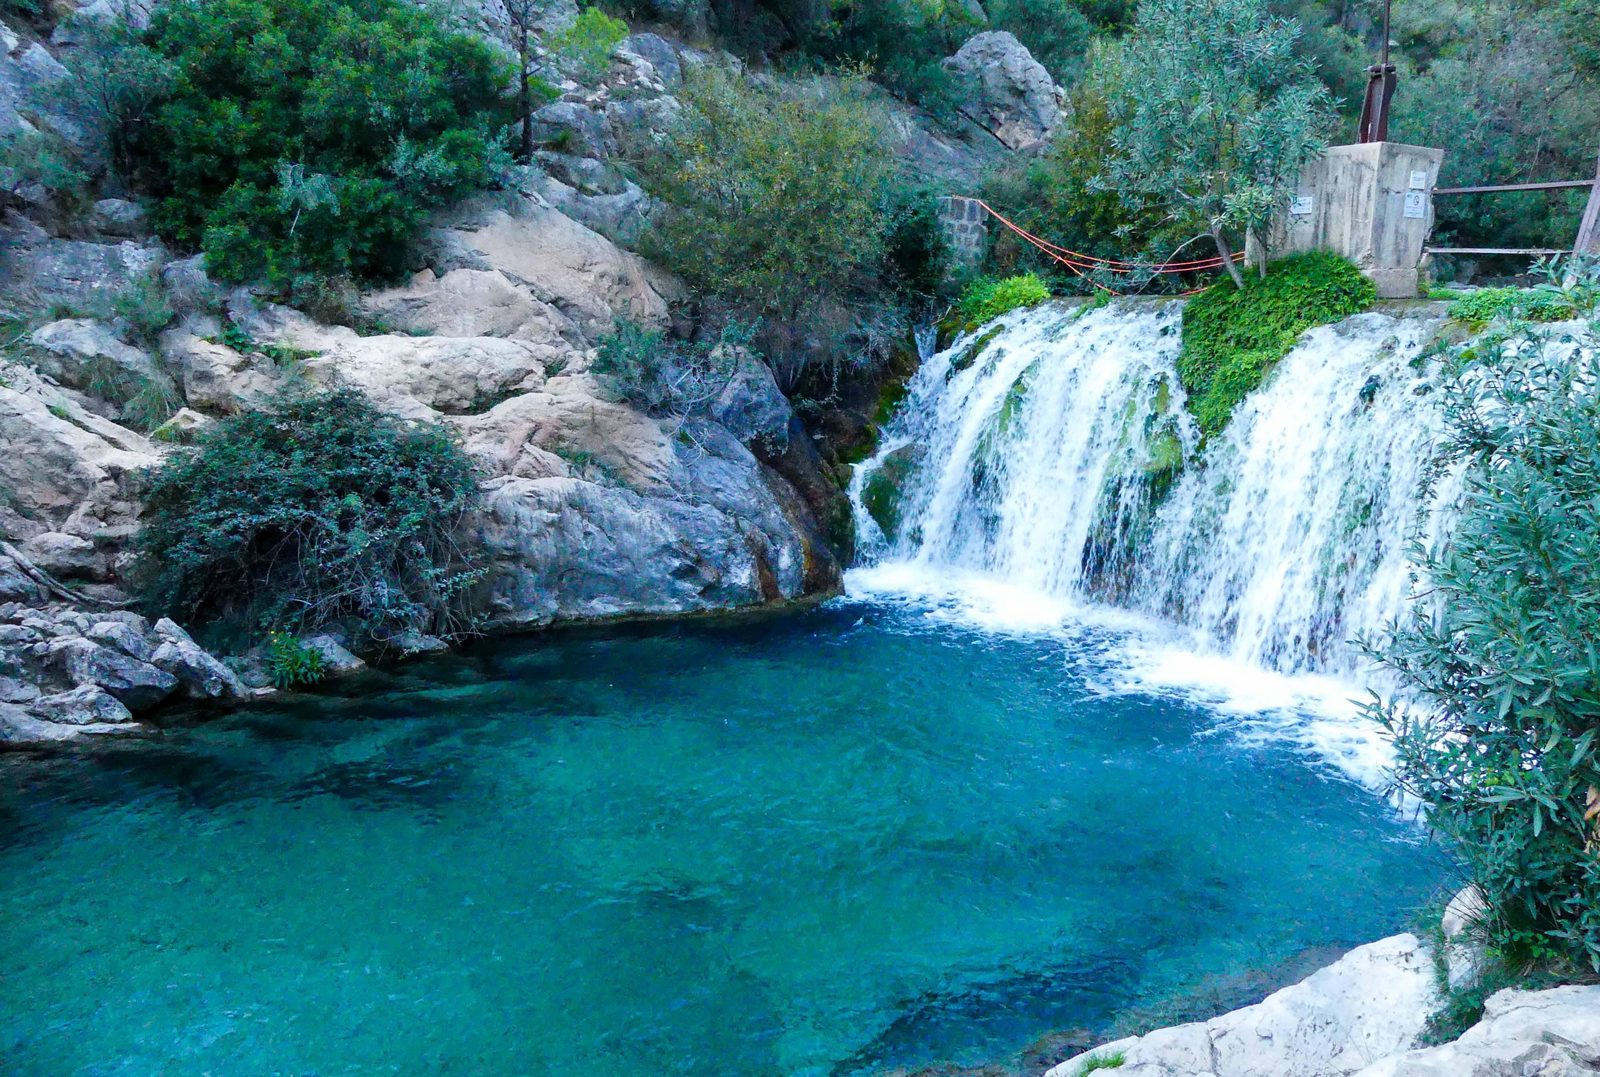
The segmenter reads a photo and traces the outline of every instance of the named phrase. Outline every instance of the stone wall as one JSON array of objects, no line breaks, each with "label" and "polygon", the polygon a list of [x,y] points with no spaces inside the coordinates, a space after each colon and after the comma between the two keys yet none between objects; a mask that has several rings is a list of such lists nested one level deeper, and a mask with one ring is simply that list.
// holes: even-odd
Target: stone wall
[{"label": "stone wall", "polygon": [[975,199],[957,196],[944,196],[939,201],[939,219],[942,232],[950,248],[953,259],[959,266],[972,266],[981,261],[986,249],[988,234],[987,214],[982,205]]},{"label": "stone wall", "polygon": [[1293,204],[1274,229],[1272,246],[1277,254],[1319,249],[1330,250],[1350,258],[1373,280],[1382,298],[1408,298],[1418,295],[1420,263],[1433,223],[1432,195],[1444,150],[1385,142],[1332,147],[1304,168]]}]

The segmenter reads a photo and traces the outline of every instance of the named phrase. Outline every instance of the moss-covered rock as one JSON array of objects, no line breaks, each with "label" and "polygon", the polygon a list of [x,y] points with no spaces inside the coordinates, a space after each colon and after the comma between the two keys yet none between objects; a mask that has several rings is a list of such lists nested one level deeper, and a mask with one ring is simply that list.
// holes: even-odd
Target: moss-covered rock
[{"label": "moss-covered rock", "polygon": [[903,446],[887,454],[865,481],[862,493],[862,504],[887,539],[893,543],[900,536],[903,520],[904,499],[906,484],[924,458],[926,450],[923,446],[913,444]]},{"label": "moss-covered rock", "polygon": [[1310,252],[1273,262],[1265,279],[1249,277],[1241,290],[1226,278],[1188,301],[1183,312],[1183,346],[1177,366],[1188,397],[1188,405],[1204,437],[1210,438],[1224,429],[1237,405],[1256,389],[1306,330],[1367,310],[1377,301],[1374,286],[1351,261],[1329,252]]}]

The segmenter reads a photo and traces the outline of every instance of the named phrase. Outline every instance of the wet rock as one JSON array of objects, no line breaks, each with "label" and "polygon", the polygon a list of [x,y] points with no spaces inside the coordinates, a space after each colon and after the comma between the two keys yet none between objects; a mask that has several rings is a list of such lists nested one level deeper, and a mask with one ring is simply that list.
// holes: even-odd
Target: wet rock
[{"label": "wet rock", "polygon": [[405,656],[410,656],[442,652],[449,649],[449,644],[437,637],[412,630],[407,630],[396,634],[388,640],[388,645]]}]

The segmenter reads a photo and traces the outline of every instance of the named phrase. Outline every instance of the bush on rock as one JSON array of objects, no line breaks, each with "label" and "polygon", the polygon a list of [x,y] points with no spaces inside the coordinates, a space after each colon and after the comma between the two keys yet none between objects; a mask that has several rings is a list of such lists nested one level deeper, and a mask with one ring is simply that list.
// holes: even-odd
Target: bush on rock
[{"label": "bush on rock", "polygon": [[154,474],[140,546],[150,602],[176,618],[249,631],[283,629],[302,634],[337,622],[379,642],[409,628],[451,633],[471,627],[466,594],[479,573],[456,541],[457,527],[478,499],[478,473],[449,430],[440,424],[407,424],[381,411],[355,389],[336,389],[317,392],[289,392],[268,401],[260,410],[221,420],[200,434],[193,447],[176,450]]},{"label": "bush on rock", "polygon": [[1247,278],[1242,288],[1224,279],[1188,301],[1183,312],[1183,342],[1178,364],[1179,376],[1188,395],[1188,404],[1204,436],[1212,437],[1225,428],[1236,406],[1255,390],[1306,330],[1368,309],[1377,300],[1373,284],[1348,260],[1328,252],[1314,252],[1281,259],[1267,278]]},{"label": "bush on rock", "polygon": [[180,0],[156,7],[145,45],[172,65],[171,85],[130,134],[138,181],[157,199],[153,222],[165,239],[207,252],[207,271],[224,280],[262,278],[285,285],[304,275],[391,276],[404,268],[406,248],[429,210],[488,182],[510,160],[501,143],[508,67],[483,40],[448,30],[434,9],[394,0]]}]

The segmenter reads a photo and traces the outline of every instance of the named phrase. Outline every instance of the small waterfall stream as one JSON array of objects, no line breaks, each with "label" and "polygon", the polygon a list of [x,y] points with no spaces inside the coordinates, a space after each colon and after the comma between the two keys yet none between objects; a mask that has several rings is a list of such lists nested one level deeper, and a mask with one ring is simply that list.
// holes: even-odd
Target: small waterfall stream
[{"label": "small waterfall stream", "polygon": [[[1205,446],[1187,412],[1175,365],[1180,346],[1181,303],[1132,302],[1094,309],[1053,304],[1009,316],[980,336],[969,335],[925,360],[874,458],[857,469],[853,493],[866,555],[877,562],[977,574],[1035,593],[1134,610],[1190,629],[1205,650],[1269,670],[1351,675],[1359,659],[1350,640],[1375,633],[1403,610],[1408,584],[1407,542],[1443,514],[1427,512],[1416,494],[1438,423],[1421,354],[1439,322],[1424,315],[1367,314],[1309,332],[1237,412],[1226,430]],[[1454,494],[1448,483],[1435,494],[1445,504]]]}]

